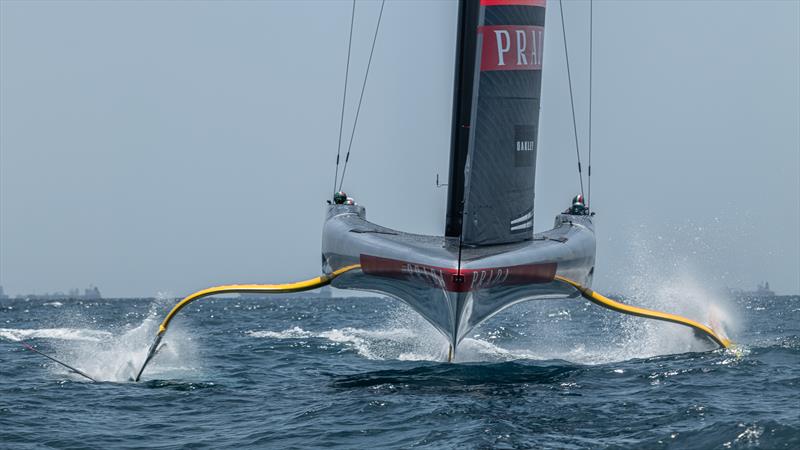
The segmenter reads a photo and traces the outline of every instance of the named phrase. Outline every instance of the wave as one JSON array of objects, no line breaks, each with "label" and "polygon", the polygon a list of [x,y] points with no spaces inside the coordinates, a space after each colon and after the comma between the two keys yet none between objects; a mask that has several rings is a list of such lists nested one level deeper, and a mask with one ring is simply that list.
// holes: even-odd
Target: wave
[{"label": "wave", "polygon": [[[655,324],[655,328],[648,329],[645,335],[652,338],[636,344],[617,346],[600,345],[596,347],[579,344],[568,348],[544,341],[538,342],[535,348],[510,348],[502,344],[519,345],[525,343],[515,342],[501,343],[487,339],[466,338],[459,344],[455,357],[455,362],[462,363],[480,362],[493,363],[526,360],[544,361],[561,360],[576,364],[596,365],[677,354],[704,352],[714,348],[702,341],[694,338],[690,332],[687,337],[679,334],[684,331],[681,326],[674,332],[687,339],[674,339],[670,345],[665,345],[663,325],[669,330],[669,324]],[[260,330],[251,330],[244,333],[250,337],[276,340],[321,339],[355,352],[366,359],[377,360],[422,361],[442,362],[447,360],[448,344],[445,338],[435,331],[411,328],[363,329],[350,327],[320,331],[310,331],[296,326],[282,331]],[[742,346],[723,353],[731,358],[739,358],[748,353],[747,347]]]},{"label": "wave", "polygon": [[282,331],[252,330],[245,333],[250,336],[256,338],[265,338],[282,340],[287,339],[324,339],[331,343],[343,346],[354,351],[364,358],[374,360],[385,360],[389,359],[423,361],[440,361],[447,357],[447,344],[444,338],[439,335],[428,336],[424,333],[418,333],[413,330],[402,328],[391,328],[380,330],[370,330],[350,327],[313,332],[305,330],[299,327],[294,327]]},{"label": "wave", "polygon": [[332,383],[335,387],[348,388],[369,387],[390,384],[406,386],[433,387],[450,386],[454,387],[488,385],[494,386],[511,384],[512,385],[528,383],[535,384],[548,384],[558,382],[584,371],[584,367],[561,361],[550,361],[548,362],[538,362],[534,365],[521,362],[508,362],[488,364],[438,364],[412,368],[405,370],[384,370],[336,377]]},{"label": "wave", "polygon": [[306,331],[299,327],[295,327],[287,330],[277,332],[273,331],[249,331],[245,333],[251,336],[258,338],[292,339],[315,337],[313,333]]},{"label": "wave", "polygon": [[[697,428],[682,432],[672,432],[669,444],[675,448],[702,449],[718,447],[725,448],[757,447],[770,448],[798,448],[800,444],[800,427],[772,420],[749,422],[732,421],[716,422],[701,428]],[[664,439],[655,439],[651,442],[643,442],[641,447],[662,447]]]},{"label": "wave", "polygon": [[0,337],[14,342],[31,339],[53,339],[73,341],[78,341],[99,342],[112,336],[111,332],[100,330],[65,328],[24,329],[23,329],[0,328]]}]

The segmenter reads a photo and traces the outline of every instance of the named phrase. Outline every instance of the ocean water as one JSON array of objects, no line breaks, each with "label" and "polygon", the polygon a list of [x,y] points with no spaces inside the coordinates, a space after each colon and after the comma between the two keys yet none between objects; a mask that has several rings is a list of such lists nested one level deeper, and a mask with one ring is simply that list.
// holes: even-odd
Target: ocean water
[{"label": "ocean water", "polygon": [[[93,301],[0,300],[0,448],[287,448],[310,447],[380,448],[800,448],[800,297],[749,298],[738,299],[662,291],[654,298],[630,296],[628,302],[719,320],[738,348],[719,351],[681,326],[615,314],[578,299],[531,302],[509,308],[480,327],[459,347],[456,364],[443,362],[448,348],[442,336],[402,304],[383,298],[240,298],[233,296],[203,299],[184,309],[171,325],[165,344],[138,384],[128,381],[140,363],[162,317],[175,299],[125,299]],[[22,347],[23,340],[101,380],[93,384]]]}]

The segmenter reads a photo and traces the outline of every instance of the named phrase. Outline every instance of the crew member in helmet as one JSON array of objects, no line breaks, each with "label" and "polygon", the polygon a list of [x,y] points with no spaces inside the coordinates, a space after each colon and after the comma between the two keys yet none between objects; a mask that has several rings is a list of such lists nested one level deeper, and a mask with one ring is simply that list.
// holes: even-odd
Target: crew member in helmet
[{"label": "crew member in helmet", "polygon": [[583,195],[579,194],[573,198],[572,202],[572,206],[564,212],[565,214],[578,215],[585,215],[589,213],[585,205]]},{"label": "crew member in helmet", "polygon": [[340,191],[335,193],[333,198],[334,202],[334,204],[341,205],[346,203],[347,199],[348,199],[347,194],[342,191]]}]

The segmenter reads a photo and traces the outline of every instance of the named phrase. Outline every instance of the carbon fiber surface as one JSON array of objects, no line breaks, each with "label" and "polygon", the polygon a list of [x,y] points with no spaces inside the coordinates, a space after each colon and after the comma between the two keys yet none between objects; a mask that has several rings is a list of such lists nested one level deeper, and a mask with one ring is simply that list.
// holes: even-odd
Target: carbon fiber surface
[{"label": "carbon fiber surface", "polygon": [[465,177],[462,241],[465,245],[476,246],[515,242],[532,238],[536,156],[541,83],[541,65],[544,21],[544,7],[532,5],[481,6],[475,62],[476,76],[472,94],[473,103]]}]

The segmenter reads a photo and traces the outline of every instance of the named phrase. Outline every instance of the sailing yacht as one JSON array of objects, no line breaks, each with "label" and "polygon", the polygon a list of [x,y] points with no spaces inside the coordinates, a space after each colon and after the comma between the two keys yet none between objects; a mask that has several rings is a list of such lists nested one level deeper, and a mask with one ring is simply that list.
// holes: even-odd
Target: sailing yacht
[{"label": "sailing yacht", "polygon": [[545,0],[469,0],[459,2],[457,50],[454,86],[446,226],[442,236],[416,235],[368,222],[364,205],[331,203],[323,226],[322,269],[326,275],[357,264],[361,269],[342,274],[332,281],[333,287],[374,292],[393,297],[409,305],[449,340],[451,359],[460,341],[476,326],[506,308],[523,301],[581,295],[572,287],[557,280],[558,275],[590,287],[595,259],[594,218],[585,210],[556,215],[553,229],[534,234],[534,195],[542,74],[542,54],[545,18]]},{"label": "sailing yacht", "polygon": [[691,328],[699,336],[727,349],[732,343],[720,329],[677,315],[627,305],[605,297],[591,289],[595,260],[595,240],[593,216],[579,195],[569,210],[556,215],[552,230],[534,234],[534,195],[542,74],[542,55],[546,0],[460,0],[453,102],[446,226],[441,236],[411,234],[367,221],[366,209],[338,191],[327,210],[322,237],[322,276],[287,284],[240,284],[211,287],[190,294],[173,307],[163,320],[141,366],[133,380],[137,382],[158,350],[171,321],[187,304],[209,296],[231,293],[277,293],[298,292],[326,286],[385,294],[407,304],[447,338],[449,344],[448,361],[454,360],[458,344],[478,325],[509,306],[529,300],[582,297],[598,305],[620,313],[675,323]]}]

